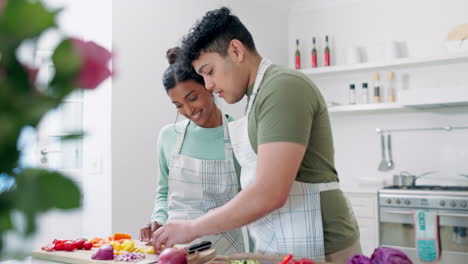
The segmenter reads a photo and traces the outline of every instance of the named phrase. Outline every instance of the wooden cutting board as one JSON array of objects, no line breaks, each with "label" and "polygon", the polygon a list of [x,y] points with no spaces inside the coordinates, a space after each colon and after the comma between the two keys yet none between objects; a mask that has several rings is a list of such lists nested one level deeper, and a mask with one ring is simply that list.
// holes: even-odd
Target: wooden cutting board
[{"label": "wooden cutting board", "polygon": [[[228,257],[222,256],[218,256],[213,259],[210,263],[211,264],[229,264],[230,259],[231,260],[235,260],[250,259],[257,260],[262,264],[276,264],[282,261],[284,257],[280,256],[273,256],[254,253],[243,253],[239,254],[236,254]],[[333,263],[327,262],[319,262],[317,261],[314,263],[319,264],[331,264]]]},{"label": "wooden cutting board", "polygon": [[[93,248],[90,250],[75,250],[70,252],[68,251],[52,251],[36,250],[32,251],[32,257],[35,258],[49,261],[53,261],[65,263],[76,264],[91,264],[108,263],[106,264],[139,263],[137,262],[128,262],[105,260],[95,260],[91,259],[91,256],[96,253],[98,248]],[[212,248],[201,252],[196,252],[192,254],[187,257],[189,264],[202,264],[211,260],[216,257],[216,249]],[[135,245],[144,248],[144,243],[139,241],[135,240]],[[155,254],[145,254],[145,259],[152,258],[156,256]],[[177,248],[181,248],[186,247],[181,245]]]}]

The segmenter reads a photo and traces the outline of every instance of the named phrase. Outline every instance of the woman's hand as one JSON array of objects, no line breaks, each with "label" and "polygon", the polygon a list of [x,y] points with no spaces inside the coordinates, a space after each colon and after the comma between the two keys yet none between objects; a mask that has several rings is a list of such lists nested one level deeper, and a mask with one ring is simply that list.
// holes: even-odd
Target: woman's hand
[{"label": "woman's hand", "polygon": [[144,227],[140,229],[140,240],[144,242],[150,242],[152,238],[153,233],[159,228],[161,227],[156,221],[149,223]]},{"label": "woman's hand", "polygon": [[193,221],[187,220],[171,220],[158,229],[153,233],[152,240],[152,244],[155,250],[159,250],[163,244],[166,248],[171,247],[175,244],[179,244],[188,243],[192,241],[198,237],[195,230]]}]

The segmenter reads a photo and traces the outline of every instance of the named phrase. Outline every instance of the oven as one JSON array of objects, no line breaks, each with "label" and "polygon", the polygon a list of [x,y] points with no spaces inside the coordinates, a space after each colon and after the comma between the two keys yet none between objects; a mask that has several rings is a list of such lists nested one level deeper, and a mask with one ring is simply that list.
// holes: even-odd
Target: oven
[{"label": "oven", "polygon": [[408,255],[414,263],[422,263],[417,258],[414,221],[414,212],[417,210],[426,210],[434,212],[438,215],[440,248],[440,258],[437,263],[443,264],[454,263],[468,263],[468,210],[467,206],[468,200],[468,187],[451,187],[429,186],[414,186],[418,189],[405,189],[388,187],[387,189],[380,190],[378,194],[379,216],[379,245],[392,247],[400,249]]}]

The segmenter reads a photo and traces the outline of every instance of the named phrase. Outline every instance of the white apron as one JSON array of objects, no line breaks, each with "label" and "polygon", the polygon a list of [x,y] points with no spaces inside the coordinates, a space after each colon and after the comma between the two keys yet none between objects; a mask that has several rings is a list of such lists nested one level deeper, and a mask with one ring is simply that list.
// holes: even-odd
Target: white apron
[{"label": "white apron", "polygon": [[[325,257],[324,241],[322,221],[320,201],[320,191],[339,189],[338,182],[321,184],[301,183],[303,182],[294,181],[287,201],[284,206],[276,210],[255,222],[248,225],[248,230],[254,242],[255,251],[262,254],[283,255],[290,253],[296,258],[308,257],[318,261],[323,261]],[[263,58],[258,70],[252,94],[244,117],[228,124],[234,153],[241,167],[241,186],[244,188],[253,181],[256,176],[256,172],[257,156],[250,143],[248,135],[248,118],[255,100],[259,86],[263,78],[266,71],[271,64],[269,60]]]},{"label": "white apron", "polygon": [[[168,219],[183,219],[188,220],[197,218],[205,214],[210,210],[222,206],[234,197],[238,192],[239,188],[238,179],[235,168],[227,124],[228,122],[226,116],[222,113],[222,120],[224,131],[224,140],[225,160],[202,160],[185,156],[180,154],[189,120],[186,121],[183,126],[183,132],[178,137],[171,159],[168,178]],[[217,249],[217,255],[230,255],[240,253],[244,251],[244,246],[242,233],[241,229],[235,229],[224,233],[216,235],[202,237],[196,241],[207,240],[213,242],[213,247]]]}]

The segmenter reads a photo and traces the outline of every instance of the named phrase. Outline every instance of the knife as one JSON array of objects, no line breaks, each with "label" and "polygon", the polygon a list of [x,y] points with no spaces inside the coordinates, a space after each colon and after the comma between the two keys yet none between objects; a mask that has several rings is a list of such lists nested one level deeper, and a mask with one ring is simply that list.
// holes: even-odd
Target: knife
[{"label": "knife", "polygon": [[192,245],[187,249],[187,253],[190,254],[191,254],[197,251],[202,251],[211,248],[212,244],[212,242],[210,241],[202,241],[202,242]]},{"label": "knife", "polygon": [[[192,245],[187,249],[187,253],[190,254],[194,253],[197,251],[202,251],[211,248],[212,244],[212,242],[210,241],[202,241],[202,242]],[[157,263],[159,259],[159,255],[138,262],[138,264],[150,264]]]}]

